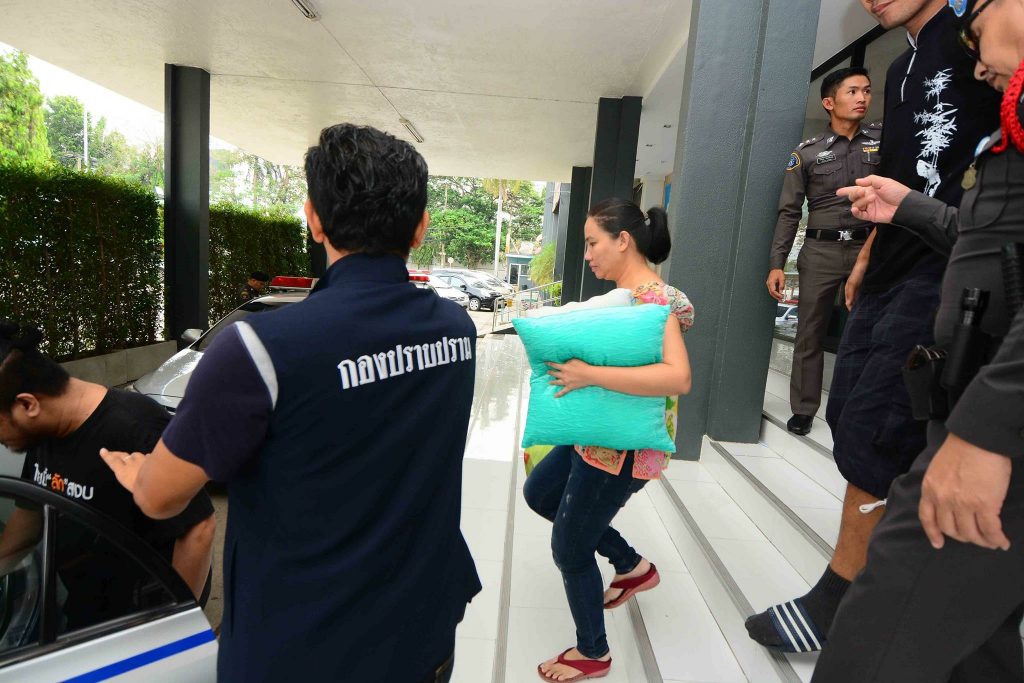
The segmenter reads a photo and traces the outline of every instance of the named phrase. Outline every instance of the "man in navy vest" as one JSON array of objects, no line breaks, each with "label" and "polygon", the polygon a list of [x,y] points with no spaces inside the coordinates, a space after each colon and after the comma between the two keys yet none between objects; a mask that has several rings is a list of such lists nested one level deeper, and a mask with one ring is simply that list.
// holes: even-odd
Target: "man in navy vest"
[{"label": "man in navy vest", "polygon": [[325,129],[305,157],[309,196],[305,209],[312,238],[325,246],[330,267],[307,300],[279,310],[250,316],[215,338],[194,372],[177,414],[151,456],[103,452],[106,460],[146,514],[161,519],[177,514],[208,479],[227,482],[230,510],[224,556],[225,607],[217,672],[220,681],[318,680],[413,683],[449,680],[457,625],[481,584],[460,529],[462,461],[474,387],[476,327],[461,307],[409,282],[405,262],[408,252],[422,242],[427,229],[427,164],[411,145],[372,128],[344,124]]}]

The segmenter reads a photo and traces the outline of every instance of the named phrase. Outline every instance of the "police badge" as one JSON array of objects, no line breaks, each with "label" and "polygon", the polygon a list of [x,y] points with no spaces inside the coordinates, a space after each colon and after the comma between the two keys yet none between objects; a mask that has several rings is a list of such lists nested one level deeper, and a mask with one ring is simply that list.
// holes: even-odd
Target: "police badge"
[{"label": "police badge", "polygon": [[966,14],[968,6],[968,0],[948,0],[948,4],[952,9],[957,18],[962,18]]}]

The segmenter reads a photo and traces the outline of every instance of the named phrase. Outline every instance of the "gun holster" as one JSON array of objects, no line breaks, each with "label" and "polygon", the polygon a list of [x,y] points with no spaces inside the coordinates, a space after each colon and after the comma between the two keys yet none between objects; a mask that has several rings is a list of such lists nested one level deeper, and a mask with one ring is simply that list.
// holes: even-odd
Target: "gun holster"
[{"label": "gun holster", "polygon": [[912,413],[915,420],[944,419],[949,415],[950,408],[948,390],[941,384],[947,356],[947,350],[937,347],[926,347],[918,344],[912,351],[902,372],[911,402]]}]

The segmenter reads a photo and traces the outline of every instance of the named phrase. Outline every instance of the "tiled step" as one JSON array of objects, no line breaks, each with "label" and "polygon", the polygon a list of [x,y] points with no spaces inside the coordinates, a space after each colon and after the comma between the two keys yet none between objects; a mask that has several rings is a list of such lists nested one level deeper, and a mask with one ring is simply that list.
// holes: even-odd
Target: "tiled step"
[{"label": "tiled step", "polygon": [[[833,551],[841,512],[841,501],[762,444],[735,444],[712,442],[702,455],[701,463],[714,477],[717,483],[808,583],[813,584],[820,576]],[[793,596],[779,596],[780,601]]]},{"label": "tiled step", "polygon": [[[700,463],[673,462],[663,480],[650,488],[650,495],[689,571],[748,681],[808,681],[813,671],[814,655],[779,655],[766,650],[749,639],[743,624],[746,617],[781,600],[802,594],[808,590],[811,560],[817,561],[815,574],[819,575],[825,560],[823,552],[805,559],[803,571],[794,566],[776,545],[752,519],[770,513],[766,506],[751,507],[757,496],[749,490],[742,496],[749,513],[730,494],[718,479],[720,475],[733,479],[741,476],[733,464],[726,462],[710,441],[705,441]],[[775,514],[775,520],[765,524],[781,528],[789,523]],[[790,531],[790,543],[798,549],[803,542]],[[727,481],[728,486],[738,485],[736,481]]]}]

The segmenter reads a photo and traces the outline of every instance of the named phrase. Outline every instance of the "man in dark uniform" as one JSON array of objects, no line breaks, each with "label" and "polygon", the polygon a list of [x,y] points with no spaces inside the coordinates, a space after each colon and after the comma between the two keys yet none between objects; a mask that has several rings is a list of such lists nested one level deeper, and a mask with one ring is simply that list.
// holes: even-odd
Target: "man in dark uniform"
[{"label": "man in dark uniform", "polygon": [[432,683],[447,681],[451,676],[456,627],[481,584],[460,527],[462,464],[474,388],[476,327],[462,307],[411,284],[404,260],[423,241],[427,227],[427,164],[410,144],[374,129],[345,124],[326,128],[305,157],[310,196],[305,208],[312,239],[324,245],[330,266],[307,300],[249,318],[225,329],[202,355],[175,416],[151,456],[109,455],[107,462],[147,515],[168,517],[209,479],[227,482],[230,510],[225,545],[225,615],[219,650],[218,680],[252,682],[285,680]]},{"label": "man in dark uniform", "polygon": [[787,426],[790,431],[803,436],[810,431],[821,399],[824,352],[822,345],[832,312],[836,293],[851,271],[872,226],[852,216],[848,203],[835,194],[838,189],[875,172],[880,159],[879,150],[880,124],[861,126],[872,101],[871,83],[865,68],[844,68],[828,74],[821,83],[822,105],[830,115],[830,126],[821,134],[804,142],[794,150],[787,166],[771,253],[767,286],[771,296],[781,302],[785,280],[784,267],[795,238],[806,198],[809,210],[805,243],[798,258],[797,266],[800,277],[798,324],[794,347],[790,389],[790,402],[793,415]]},{"label": "man in dark uniform", "polygon": [[868,220],[904,226],[951,256],[944,277],[934,336],[951,364],[966,338],[962,325],[964,290],[976,288],[988,292],[988,304],[981,317],[979,331],[992,339],[966,358],[979,365],[929,390],[944,394],[951,407],[933,403],[927,446],[907,474],[897,479],[890,492],[887,511],[871,539],[867,564],[842,602],[812,680],[824,683],[929,683],[938,681],[999,683],[1024,680],[1024,655],[1019,629],[1024,607],[1024,330],[1024,262],[1013,268],[1003,250],[1024,250],[1024,0],[950,0],[963,22],[965,47],[980,54],[975,74],[1005,93],[1002,128],[980,146],[977,159],[962,181],[967,190],[960,211],[886,178],[869,177],[845,192],[855,203],[855,214]]},{"label": "man in dark uniform", "polygon": [[269,275],[261,271],[256,271],[251,273],[247,282],[242,288],[240,294],[241,303],[245,303],[254,299],[263,294],[266,285],[270,280]]},{"label": "man in dark uniform", "polygon": [[[914,346],[931,344],[945,256],[917,236],[895,226],[878,224],[866,243],[847,282],[846,301],[852,308],[839,348],[826,413],[834,440],[833,455],[840,472],[848,483],[836,549],[821,578],[809,592],[748,619],[747,629],[753,639],[766,646],[788,652],[820,650],[839,604],[854,577],[864,568],[869,537],[881,516],[892,480],[906,472],[925,445],[925,424],[913,417],[901,370]],[[961,183],[980,141],[998,125],[998,93],[972,78],[973,63],[957,45],[956,18],[943,0],[860,0],[884,28],[905,27],[910,46],[888,69],[885,87],[884,125],[879,173],[955,207],[963,194]]]}]

